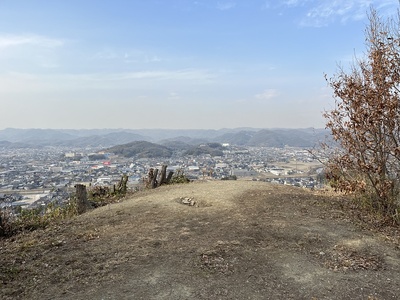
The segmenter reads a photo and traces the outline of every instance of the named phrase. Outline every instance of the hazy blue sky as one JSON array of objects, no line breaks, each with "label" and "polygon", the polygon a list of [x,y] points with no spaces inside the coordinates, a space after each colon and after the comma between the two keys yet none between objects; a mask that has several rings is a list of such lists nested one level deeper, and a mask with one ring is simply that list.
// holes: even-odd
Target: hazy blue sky
[{"label": "hazy blue sky", "polygon": [[27,128],[214,128],[255,127],[260,128],[283,127],[324,127],[323,110],[332,108],[332,94],[324,79],[324,74],[333,75],[339,62],[347,66],[356,53],[361,55],[364,50],[364,29],[368,22],[366,14],[371,4],[384,16],[395,14],[399,0],[278,0],[274,1],[256,0],[227,1],[197,0],[0,0],[0,130],[7,127]]}]

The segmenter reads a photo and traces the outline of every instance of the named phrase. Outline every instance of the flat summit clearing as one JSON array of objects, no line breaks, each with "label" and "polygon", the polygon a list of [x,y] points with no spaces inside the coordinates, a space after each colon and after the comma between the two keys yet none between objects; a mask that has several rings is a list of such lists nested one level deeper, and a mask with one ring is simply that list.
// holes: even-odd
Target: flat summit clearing
[{"label": "flat summit clearing", "polygon": [[9,239],[0,240],[0,299],[222,299],[398,299],[400,292],[400,252],[397,230],[392,228],[389,235],[369,228],[354,220],[350,213],[342,209],[343,198],[296,188],[251,181],[209,181],[163,187],[137,193],[125,201],[100,208],[46,229],[19,235]]}]

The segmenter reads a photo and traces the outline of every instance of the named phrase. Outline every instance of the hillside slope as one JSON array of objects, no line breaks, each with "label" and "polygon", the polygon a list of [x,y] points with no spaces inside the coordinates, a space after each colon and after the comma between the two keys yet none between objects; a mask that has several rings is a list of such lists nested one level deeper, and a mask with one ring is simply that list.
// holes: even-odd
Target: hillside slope
[{"label": "hillside slope", "polygon": [[[383,235],[356,227],[338,206],[331,204],[329,196],[320,195],[300,189],[255,182],[237,181],[213,181],[161,187],[155,190],[140,192],[124,202],[97,209],[60,225],[0,242],[0,299],[395,299],[400,293],[400,252],[397,245],[384,239]],[[193,206],[184,204],[186,197],[196,202]]]}]

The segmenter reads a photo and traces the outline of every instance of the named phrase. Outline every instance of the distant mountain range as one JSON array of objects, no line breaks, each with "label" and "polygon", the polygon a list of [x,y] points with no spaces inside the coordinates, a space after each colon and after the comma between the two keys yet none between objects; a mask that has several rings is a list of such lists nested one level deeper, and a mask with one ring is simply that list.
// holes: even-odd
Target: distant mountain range
[{"label": "distant mountain range", "polygon": [[56,146],[83,147],[97,147],[106,148],[138,141],[144,141],[161,144],[167,147],[174,145],[184,150],[188,149],[192,146],[204,143],[228,143],[233,145],[246,146],[256,146],[279,147],[289,146],[298,147],[313,147],[329,135],[328,130],[311,128],[303,129],[267,129],[243,128],[212,130],[188,130],[154,129],[143,129],[139,130],[125,129],[84,129],[80,130],[58,129],[20,129],[8,128],[0,131],[0,148],[10,148]]}]

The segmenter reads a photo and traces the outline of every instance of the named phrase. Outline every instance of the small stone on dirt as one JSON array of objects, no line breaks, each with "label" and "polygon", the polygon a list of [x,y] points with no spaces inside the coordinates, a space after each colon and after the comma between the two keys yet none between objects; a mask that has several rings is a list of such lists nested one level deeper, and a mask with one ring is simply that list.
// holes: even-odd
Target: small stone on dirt
[{"label": "small stone on dirt", "polygon": [[180,198],[180,199],[182,203],[183,204],[191,206],[194,206],[196,204],[195,200],[191,198],[186,197],[184,198]]}]

